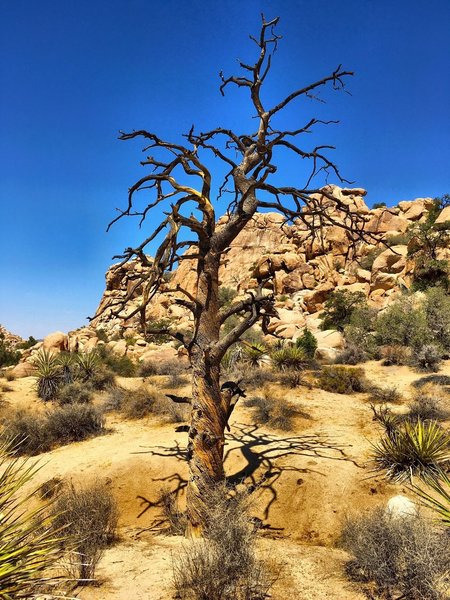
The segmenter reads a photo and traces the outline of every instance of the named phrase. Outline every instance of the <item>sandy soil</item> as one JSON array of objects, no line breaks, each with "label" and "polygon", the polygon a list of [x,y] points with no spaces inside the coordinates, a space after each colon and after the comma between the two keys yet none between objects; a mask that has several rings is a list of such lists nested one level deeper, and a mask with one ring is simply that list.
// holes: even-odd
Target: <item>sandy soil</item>
[{"label": "sandy soil", "polygon": [[[370,443],[379,438],[380,430],[374,421],[366,394],[339,395],[305,387],[289,390],[272,385],[267,388],[269,393],[286,395],[309,416],[298,418],[294,432],[286,433],[261,427],[253,423],[252,411],[241,406],[235,411],[226,447],[226,471],[234,481],[247,480],[261,485],[255,493],[254,514],[263,521],[261,551],[277,561],[282,567],[272,598],[353,600],[365,598],[344,576],[345,552],[336,547],[343,520],[350,513],[385,504],[390,497],[400,493],[409,495],[404,487],[387,483],[381,476],[374,476],[369,465]],[[34,483],[42,483],[54,476],[80,483],[96,478],[107,482],[118,501],[120,512],[120,541],[105,552],[98,569],[99,586],[76,590],[76,595],[83,600],[117,599],[122,600],[169,600],[172,596],[172,558],[185,542],[184,538],[160,535],[157,526],[160,510],[157,503],[162,487],[177,490],[183,502],[187,471],[183,456],[187,434],[174,432],[174,425],[162,424],[153,417],[137,421],[125,421],[117,414],[109,414],[107,421],[108,432],[102,436],[56,449],[39,458],[42,465]],[[405,367],[383,367],[373,361],[363,366],[370,381],[385,386],[395,385],[406,401],[411,393],[411,383],[422,376]],[[38,411],[43,409],[34,392],[34,377],[6,383],[13,389],[2,394],[7,404],[1,410],[22,406]],[[141,379],[119,381],[129,387],[141,385]],[[450,375],[450,360],[439,373]]]}]

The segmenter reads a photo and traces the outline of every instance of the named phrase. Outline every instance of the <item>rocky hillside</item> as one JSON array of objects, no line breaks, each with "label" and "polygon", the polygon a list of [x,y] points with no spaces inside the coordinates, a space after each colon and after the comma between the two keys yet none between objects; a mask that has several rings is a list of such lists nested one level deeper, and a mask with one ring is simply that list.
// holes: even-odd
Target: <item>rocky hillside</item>
[{"label": "rocky hillside", "polygon": [[[299,220],[292,225],[285,224],[282,216],[276,213],[257,214],[224,255],[220,275],[222,287],[238,297],[247,294],[270,270],[273,275],[279,318],[271,321],[270,329],[284,339],[294,339],[307,327],[317,336],[319,344],[319,356],[331,359],[344,343],[343,337],[335,331],[319,331],[320,313],[330,292],[337,289],[364,293],[370,306],[381,310],[411,287],[422,242],[417,230],[429,221],[430,211],[437,210],[433,198],[418,198],[412,201],[399,202],[398,206],[369,209],[365,202],[366,191],[360,188],[350,189],[329,186],[338,200],[363,219],[365,231],[373,235],[372,239],[362,241],[337,225],[324,225],[314,238],[305,223]],[[141,333],[138,317],[128,318],[129,314],[142,303],[142,288],[137,288],[127,308],[114,317],[112,311],[130,292],[145,269],[134,261],[123,265],[112,265],[106,273],[106,288],[97,311],[98,317],[88,326],[66,334],[57,332],[44,341],[44,347],[59,350],[90,350],[100,343],[107,343],[113,351],[143,360],[151,359],[162,348],[146,341]],[[175,302],[177,293],[158,293],[147,308],[147,322],[165,321],[175,328],[186,329],[191,327],[191,315]],[[194,261],[186,260],[167,278],[166,289],[175,289],[178,284],[195,294],[196,274]],[[326,208],[335,223],[345,223],[348,217],[334,206]],[[439,244],[435,251],[437,261],[450,259],[450,246]],[[435,221],[436,226],[450,220],[450,205],[440,212]],[[319,194],[316,199],[318,203],[329,202]],[[168,345],[164,351],[169,355],[175,351]]]},{"label": "rocky hillside", "polygon": [[15,349],[18,345],[23,343],[25,341],[21,337],[8,331],[5,327],[0,324],[0,339],[2,339],[6,345],[12,349]]}]

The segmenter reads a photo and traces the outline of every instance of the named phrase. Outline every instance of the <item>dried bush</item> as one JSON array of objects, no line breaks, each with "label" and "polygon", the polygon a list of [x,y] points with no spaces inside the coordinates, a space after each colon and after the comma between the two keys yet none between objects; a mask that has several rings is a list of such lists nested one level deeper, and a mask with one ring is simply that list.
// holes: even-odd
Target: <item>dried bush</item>
[{"label": "dried bush", "polygon": [[342,545],[355,557],[347,566],[347,572],[353,579],[366,584],[372,583],[375,589],[366,590],[370,597],[384,598],[390,600],[395,597],[416,600],[420,599],[443,600],[448,597],[450,580],[448,566],[448,558],[450,550],[450,537],[437,530],[421,516],[397,517],[379,507],[370,513],[348,519],[344,526],[342,534]]},{"label": "dried bush", "polygon": [[409,479],[413,476],[424,477],[439,474],[448,464],[450,460],[450,435],[434,421],[423,422],[418,420],[414,423],[407,421],[402,422],[392,433],[388,432],[378,443],[373,445],[372,457],[375,471],[386,471],[386,476],[393,481],[403,481]]},{"label": "dried bush", "polygon": [[407,365],[411,362],[412,354],[411,349],[405,346],[397,345],[391,346],[386,346],[382,348],[383,365],[386,366],[398,365],[399,366],[403,365]]},{"label": "dried bush", "polygon": [[153,376],[158,374],[158,370],[156,365],[152,362],[148,361],[145,361],[141,362],[138,368],[138,376],[143,377],[148,377]]},{"label": "dried bush", "polygon": [[440,348],[435,344],[425,344],[419,349],[414,353],[413,359],[414,363],[419,369],[423,371],[434,372],[438,371],[442,360],[442,352]]},{"label": "dried bush", "polygon": [[184,535],[187,527],[187,515],[179,509],[176,494],[168,489],[165,488],[161,490],[159,498],[156,504],[161,506],[162,512],[162,518],[166,526],[165,532],[170,535]]},{"label": "dried bush", "polygon": [[82,404],[68,404],[51,411],[47,413],[47,418],[45,428],[48,432],[53,444],[63,445],[71,442],[84,440],[92,436],[101,434],[104,430],[104,417],[102,411],[90,405]]},{"label": "dried bush", "polygon": [[304,411],[299,408],[294,406],[281,395],[276,398],[269,392],[264,392],[264,396],[256,396],[248,398],[244,401],[244,406],[253,409],[253,415],[257,424],[265,424],[272,428],[284,431],[292,431],[294,428],[296,416],[310,417]]},{"label": "dried bush", "polygon": [[278,380],[280,376],[280,372],[276,373],[274,370],[267,366],[262,366],[256,369],[244,366],[237,370],[237,368],[234,372],[228,373],[227,378],[237,381],[241,381],[244,386],[257,387],[261,387],[268,383],[271,383]]},{"label": "dried bush", "polygon": [[390,403],[395,403],[401,400],[401,395],[397,387],[393,386],[385,386],[383,387],[375,385],[370,385],[367,391],[369,392],[370,396],[370,400],[383,403],[389,402]]},{"label": "dried bush", "polygon": [[103,365],[99,365],[99,367],[93,372],[88,381],[89,385],[95,390],[102,391],[109,389],[115,385],[115,376],[113,371]]},{"label": "dried bush", "polygon": [[168,382],[167,380],[168,387],[177,388],[186,384],[189,382],[188,373],[188,367],[184,363],[177,359],[163,361],[157,365],[157,374],[164,375],[168,377]]},{"label": "dried bush", "polygon": [[418,380],[414,381],[412,385],[416,388],[420,388],[430,383],[435,384],[441,386],[450,386],[450,376],[442,375],[427,375],[429,376],[422,377]]},{"label": "dried bush", "polygon": [[256,543],[257,531],[248,514],[248,494],[236,494],[230,497],[224,485],[218,485],[215,492],[211,494],[208,500],[208,522],[204,539],[196,540],[185,546],[174,562],[174,582],[178,600],[262,600],[266,597],[276,578],[271,573],[271,568],[256,556]]},{"label": "dried bush", "polygon": [[367,386],[363,369],[359,368],[352,368],[340,366],[331,366],[323,368],[318,378],[318,386],[325,391],[342,394],[350,394],[354,392],[362,392],[366,390]]},{"label": "dried bush", "polygon": [[19,410],[13,413],[6,418],[3,424],[3,428],[0,436],[3,443],[8,440],[13,440],[17,446],[16,453],[20,455],[36,455],[42,452],[46,452],[50,450],[52,446],[53,440],[47,425],[47,419],[39,414]]},{"label": "dried bush", "polygon": [[303,373],[298,370],[292,369],[284,372],[280,375],[280,384],[291,388],[295,388],[300,386],[304,384]]},{"label": "dried bush", "polygon": [[15,380],[16,378],[12,370],[7,370],[4,375],[5,379],[10,382]]},{"label": "dried bush", "polygon": [[92,389],[84,383],[78,381],[73,383],[67,384],[59,388],[57,399],[59,405],[74,404],[86,404],[91,402],[93,396]]},{"label": "dried bush", "polygon": [[123,390],[123,394],[124,394],[122,402],[121,409],[126,418],[133,419],[141,419],[153,413],[154,411],[155,404],[159,397],[159,394],[153,389],[148,389],[144,387],[141,387],[135,390]]},{"label": "dried bush", "polygon": [[413,421],[420,419],[423,421],[428,420],[440,421],[445,420],[450,416],[450,412],[445,408],[445,396],[439,387],[431,383],[416,390],[412,400],[408,407],[409,409],[408,418]]},{"label": "dried bush", "polygon": [[365,351],[359,346],[353,343],[349,343],[346,348],[339,353],[336,358],[335,361],[336,364],[355,365],[359,364],[363,362],[367,361],[368,357]]},{"label": "dried bush", "polygon": [[52,513],[54,520],[54,528],[63,530],[67,539],[66,546],[69,558],[67,565],[70,574],[77,579],[80,584],[87,584],[93,581],[96,567],[106,547],[115,540],[118,516],[117,504],[108,488],[99,482],[94,483],[78,489],[71,484],[59,494],[52,508]]}]

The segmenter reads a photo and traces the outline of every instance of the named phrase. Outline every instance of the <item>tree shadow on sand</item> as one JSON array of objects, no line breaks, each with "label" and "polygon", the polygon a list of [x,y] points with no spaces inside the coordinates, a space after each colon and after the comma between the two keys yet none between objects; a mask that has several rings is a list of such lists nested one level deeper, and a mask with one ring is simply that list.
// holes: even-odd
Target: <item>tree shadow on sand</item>
[{"label": "tree shadow on sand", "polygon": [[[234,472],[227,474],[227,484],[232,488],[244,483],[248,486],[250,492],[257,490],[268,492],[269,498],[263,508],[264,522],[269,519],[271,509],[278,497],[275,484],[285,472],[304,473],[312,472],[325,476],[325,474],[313,469],[292,464],[292,458],[299,457],[349,462],[359,468],[361,467],[344,451],[351,446],[341,444],[335,439],[322,432],[316,432],[299,435],[280,435],[261,430],[260,426],[234,423],[231,432],[227,433],[224,460],[226,470],[232,458],[240,462],[244,459],[244,464]],[[151,446],[135,453],[171,458],[175,458],[180,461],[187,461],[187,449],[175,440],[172,446]],[[170,486],[176,499],[184,492],[188,482],[178,471],[165,477],[155,478],[151,482],[161,482],[162,486]],[[162,498],[152,501],[143,496],[137,496],[143,507],[137,518],[141,518],[151,508],[162,508]],[[263,529],[271,529],[270,524],[262,524]]]}]

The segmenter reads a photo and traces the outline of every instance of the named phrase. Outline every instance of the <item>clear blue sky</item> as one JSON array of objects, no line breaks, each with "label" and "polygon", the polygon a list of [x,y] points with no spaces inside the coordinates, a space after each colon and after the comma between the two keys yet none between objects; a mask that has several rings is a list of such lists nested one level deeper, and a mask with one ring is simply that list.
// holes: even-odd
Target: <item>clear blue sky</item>
[{"label": "clear blue sky", "polygon": [[[340,63],[357,74],[349,83],[351,94],[330,94],[325,105],[309,102],[297,104],[286,116],[292,126],[305,123],[305,117],[316,114],[342,120],[338,127],[322,129],[320,142],[337,144],[335,158],[345,176],[369,191],[368,203],[383,201],[391,204],[421,196],[435,196],[450,192],[449,145],[450,123],[450,0],[238,0],[88,0],[0,0],[0,170],[0,235],[1,253],[0,322],[21,335],[40,337],[56,329],[69,330],[85,323],[85,316],[93,314],[104,287],[104,275],[113,255],[137,241],[136,222],[121,223],[108,234],[104,231],[116,208],[124,205],[128,186],[142,175],[140,145],[116,140],[119,129],[147,128],[174,140],[195,122],[201,131],[222,124],[246,132],[248,109],[245,95],[234,91],[223,100],[218,91],[218,71],[235,72],[235,58],[251,59],[253,47],[247,36],[259,30],[259,13],[282,17],[278,31],[284,36],[276,55],[268,90],[270,98],[281,98],[283,93],[328,74]],[[296,177],[295,164],[286,164],[286,184]]]}]

